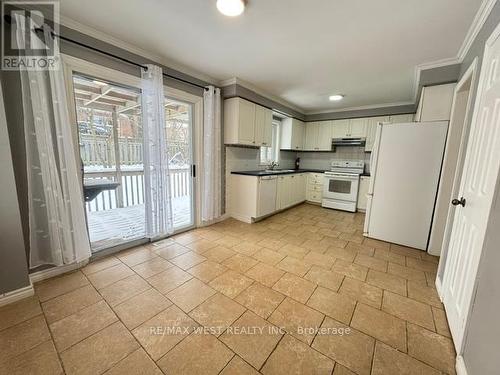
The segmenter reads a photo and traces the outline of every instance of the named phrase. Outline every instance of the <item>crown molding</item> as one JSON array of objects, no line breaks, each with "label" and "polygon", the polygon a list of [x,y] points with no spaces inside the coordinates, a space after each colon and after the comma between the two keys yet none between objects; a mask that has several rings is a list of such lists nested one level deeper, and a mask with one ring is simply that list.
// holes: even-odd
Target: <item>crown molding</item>
[{"label": "crown molding", "polygon": [[262,89],[258,87],[253,84],[243,80],[237,77],[234,77],[229,79],[221,81],[219,86],[223,87],[233,85],[238,85],[246,88],[268,99],[278,103],[303,114],[305,113],[304,109],[285,100],[277,96],[268,93]]},{"label": "crown molding", "polygon": [[74,20],[63,15],[60,15],[60,23],[64,26],[104,42],[153,61],[185,74],[189,75],[200,80],[210,83],[219,86],[219,81],[210,76],[188,67],[163,56],[157,55],[117,38],[86,25],[84,25]]},{"label": "crown molding", "polygon": [[457,55],[457,58],[462,62],[469,50],[473,42],[476,38],[497,1],[498,0],[483,0],[479,9],[471,25],[461,46]]},{"label": "crown molding", "polygon": [[372,109],[383,108],[394,107],[408,105],[413,105],[416,103],[413,101],[402,101],[400,102],[386,103],[370,105],[353,107],[349,107],[334,109],[328,109],[317,111],[307,111],[303,114],[308,115],[312,115],[330,113],[334,113],[350,111],[368,110]]}]

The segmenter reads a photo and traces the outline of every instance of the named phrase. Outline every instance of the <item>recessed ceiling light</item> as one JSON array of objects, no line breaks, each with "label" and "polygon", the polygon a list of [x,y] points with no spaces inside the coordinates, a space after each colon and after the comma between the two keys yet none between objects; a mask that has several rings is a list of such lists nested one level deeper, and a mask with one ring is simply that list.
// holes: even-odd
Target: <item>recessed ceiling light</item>
[{"label": "recessed ceiling light", "polygon": [[223,14],[227,16],[233,17],[241,15],[244,11],[245,7],[245,1],[243,0],[217,0],[217,1],[216,5],[218,10]]},{"label": "recessed ceiling light", "polygon": [[343,99],[344,97],[344,95],[340,94],[337,94],[329,96],[329,100],[332,101],[339,101]]}]

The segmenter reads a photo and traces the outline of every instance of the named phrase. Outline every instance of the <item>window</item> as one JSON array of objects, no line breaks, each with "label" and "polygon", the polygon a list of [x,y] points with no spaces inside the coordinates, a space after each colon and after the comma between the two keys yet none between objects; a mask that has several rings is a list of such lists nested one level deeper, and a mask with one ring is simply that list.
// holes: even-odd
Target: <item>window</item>
[{"label": "window", "polygon": [[280,121],[276,120],[273,120],[272,127],[272,142],[271,147],[260,147],[260,165],[268,165],[272,163],[272,162],[279,163],[279,131]]}]

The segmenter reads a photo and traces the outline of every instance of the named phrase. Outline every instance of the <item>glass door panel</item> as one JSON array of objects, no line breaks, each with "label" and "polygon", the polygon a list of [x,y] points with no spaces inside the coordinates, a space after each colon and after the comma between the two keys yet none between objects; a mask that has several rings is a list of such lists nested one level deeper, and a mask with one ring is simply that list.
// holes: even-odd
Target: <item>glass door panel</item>
[{"label": "glass door panel", "polygon": [[81,75],[73,75],[73,83],[77,117],[80,152],[83,170],[85,203],[91,247],[94,252],[119,245],[145,237],[144,183],[143,152],[143,135],[141,121],[140,90],[122,86],[114,83],[106,82]]},{"label": "glass door panel", "polygon": [[194,202],[192,169],[193,161],[193,114],[193,105],[168,98],[165,98],[165,114],[166,124],[165,128],[168,147],[167,151],[168,155],[170,175],[170,182],[174,228],[175,232],[195,226],[194,225]]}]

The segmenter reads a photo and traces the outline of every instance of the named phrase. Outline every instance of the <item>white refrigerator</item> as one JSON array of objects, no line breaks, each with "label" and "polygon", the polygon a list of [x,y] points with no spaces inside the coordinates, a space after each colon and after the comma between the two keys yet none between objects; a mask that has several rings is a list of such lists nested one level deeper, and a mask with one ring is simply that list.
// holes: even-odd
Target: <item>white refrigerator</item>
[{"label": "white refrigerator", "polygon": [[448,125],[447,121],[395,124],[378,124],[376,136],[371,158],[371,179],[367,199],[367,206],[364,230],[365,236],[423,250],[426,250],[430,234],[446,140]]}]

